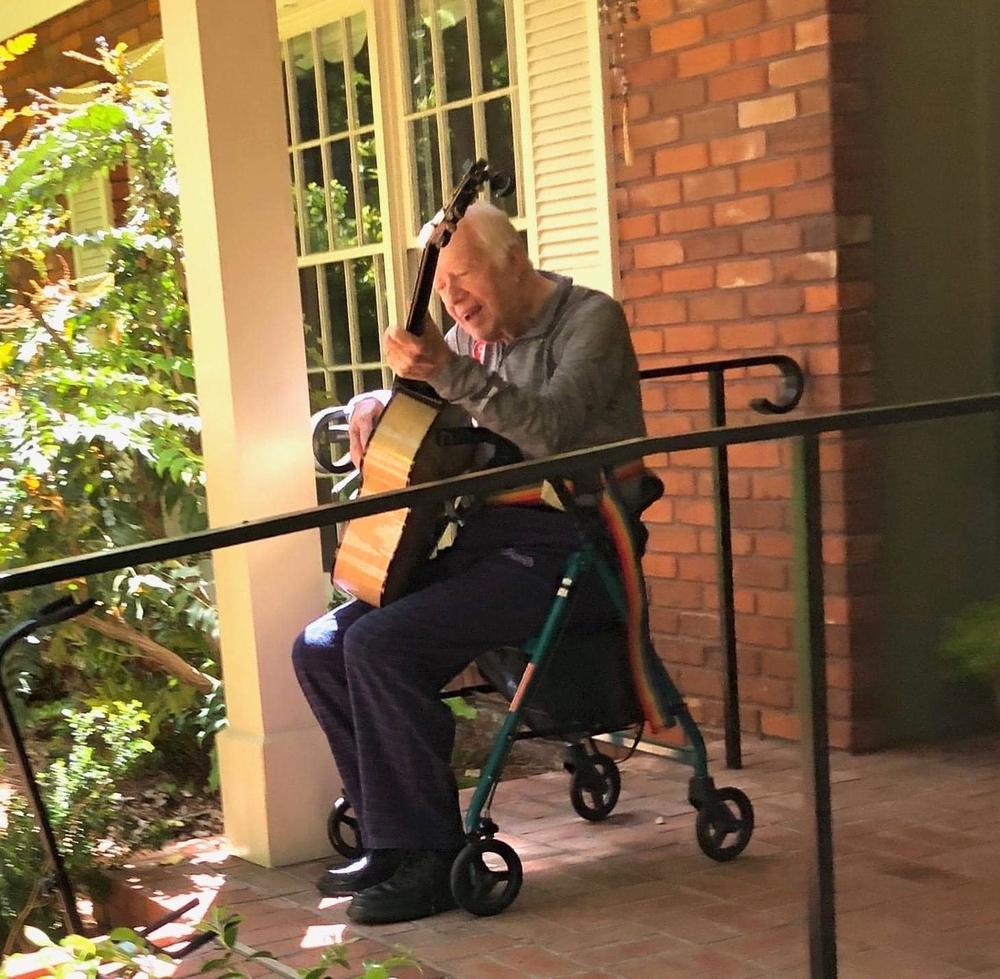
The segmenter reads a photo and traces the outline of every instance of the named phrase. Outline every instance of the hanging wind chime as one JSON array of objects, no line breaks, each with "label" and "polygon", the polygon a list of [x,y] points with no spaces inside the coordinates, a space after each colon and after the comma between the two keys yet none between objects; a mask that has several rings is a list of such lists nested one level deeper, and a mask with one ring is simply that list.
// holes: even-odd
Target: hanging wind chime
[{"label": "hanging wind chime", "polygon": [[609,56],[608,66],[622,100],[622,130],[624,163],[630,167],[633,161],[629,133],[629,84],[624,65],[625,27],[628,19],[639,20],[638,0],[598,0],[601,23],[604,27]]}]

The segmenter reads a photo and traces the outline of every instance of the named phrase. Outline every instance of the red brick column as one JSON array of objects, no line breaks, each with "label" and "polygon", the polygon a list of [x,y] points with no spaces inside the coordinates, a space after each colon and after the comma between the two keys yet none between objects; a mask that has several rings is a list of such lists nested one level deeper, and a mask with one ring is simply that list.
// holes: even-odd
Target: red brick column
[{"label": "red brick column", "polygon": [[[644,0],[626,39],[633,163],[625,166],[616,109],[617,185],[623,294],[642,368],[776,351],[796,357],[809,377],[801,411],[829,412],[870,402],[870,226],[864,186],[865,92],[857,76],[865,19],[835,0]],[[744,730],[796,737],[788,444],[766,443],[731,450],[736,613]],[[676,454],[661,472],[668,494],[650,513],[652,534],[647,564],[656,644],[700,720],[720,725],[722,686],[710,459],[707,452]],[[854,642],[870,576],[859,571],[873,557],[875,530],[861,476],[869,465],[865,442],[832,439],[823,450],[830,669],[831,738],[839,746],[868,747],[858,700],[861,685],[872,679]],[[645,401],[651,434],[667,434],[707,427],[707,387],[703,377],[647,386]],[[756,371],[727,383],[730,424],[761,419],[745,410],[753,396],[774,395],[773,372]]]}]

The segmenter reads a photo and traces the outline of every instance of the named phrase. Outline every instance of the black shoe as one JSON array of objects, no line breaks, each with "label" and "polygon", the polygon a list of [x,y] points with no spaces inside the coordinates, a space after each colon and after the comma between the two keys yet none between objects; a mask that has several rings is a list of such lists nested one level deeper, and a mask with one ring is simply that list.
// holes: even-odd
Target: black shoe
[{"label": "black shoe", "polygon": [[409,851],[394,874],[385,881],[358,893],[347,908],[347,915],[351,920],[363,924],[384,924],[414,920],[452,909],[457,906],[450,889],[450,870],[456,854],[451,851]]},{"label": "black shoe", "polygon": [[323,896],[332,897],[347,896],[381,883],[391,877],[399,867],[405,851],[397,850],[375,850],[367,852],[360,858],[345,866],[329,868],[317,882],[317,888]]}]

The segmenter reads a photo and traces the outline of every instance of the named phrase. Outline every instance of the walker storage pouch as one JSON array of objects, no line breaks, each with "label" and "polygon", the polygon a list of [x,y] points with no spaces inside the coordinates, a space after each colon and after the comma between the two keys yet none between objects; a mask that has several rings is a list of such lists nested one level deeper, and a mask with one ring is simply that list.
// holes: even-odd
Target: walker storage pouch
[{"label": "walker storage pouch", "polygon": [[[522,720],[535,734],[611,731],[629,727],[642,722],[642,710],[636,698],[628,663],[626,640],[623,628],[609,627],[602,630],[585,633],[564,633],[544,659],[540,672],[522,706]],[[500,647],[477,658],[477,665],[481,673],[508,701],[512,699],[529,659],[524,650],[516,647]]]}]

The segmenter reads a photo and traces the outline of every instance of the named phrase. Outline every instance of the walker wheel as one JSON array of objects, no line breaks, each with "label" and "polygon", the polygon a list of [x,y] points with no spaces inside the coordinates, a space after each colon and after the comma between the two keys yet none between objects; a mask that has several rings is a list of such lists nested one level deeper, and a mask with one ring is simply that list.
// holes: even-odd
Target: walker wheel
[{"label": "walker wheel", "polygon": [[523,871],[520,859],[514,849],[504,842],[494,839],[476,841],[467,845],[460,851],[451,868],[450,883],[452,894],[458,905],[468,912],[481,916],[491,916],[500,913],[514,901],[520,889],[523,879]]},{"label": "walker wheel", "polygon": [[[752,805],[746,794],[738,788],[730,786],[720,789],[703,802],[697,813],[696,822],[696,833],[699,846],[708,857],[719,862],[727,862],[736,858],[745,848],[749,842],[754,828],[754,813]],[[726,840],[730,836],[735,837],[727,845]]]},{"label": "walker wheel", "polygon": [[587,757],[586,763],[578,765],[572,773],[570,788],[570,801],[575,811],[582,817],[590,821],[600,821],[606,818],[613,810],[619,798],[621,787],[621,779],[619,770],[614,760],[600,753],[596,753]]},{"label": "walker wheel", "polygon": [[327,832],[330,843],[338,854],[352,860],[360,858],[364,852],[356,818],[351,813],[351,802],[343,795],[335,803],[329,815],[327,825]]}]

